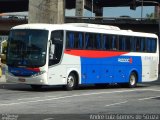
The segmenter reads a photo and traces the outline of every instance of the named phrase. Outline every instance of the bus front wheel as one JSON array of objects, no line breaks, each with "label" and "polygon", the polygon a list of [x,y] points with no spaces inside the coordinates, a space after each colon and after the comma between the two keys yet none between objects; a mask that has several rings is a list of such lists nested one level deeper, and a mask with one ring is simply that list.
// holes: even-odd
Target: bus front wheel
[{"label": "bus front wheel", "polygon": [[137,76],[135,72],[133,72],[130,74],[128,86],[130,88],[135,88],[137,84]]},{"label": "bus front wheel", "polygon": [[76,85],[76,78],[75,74],[71,73],[70,73],[67,79],[67,85],[65,86],[66,88],[66,90],[71,90],[75,89]]}]

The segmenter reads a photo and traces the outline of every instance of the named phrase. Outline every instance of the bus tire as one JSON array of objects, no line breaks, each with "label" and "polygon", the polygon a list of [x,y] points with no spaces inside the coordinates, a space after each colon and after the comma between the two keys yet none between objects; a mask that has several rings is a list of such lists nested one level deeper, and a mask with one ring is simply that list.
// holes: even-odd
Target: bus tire
[{"label": "bus tire", "polygon": [[31,85],[31,88],[34,90],[40,90],[42,87],[42,85]]},{"label": "bus tire", "polygon": [[137,84],[137,76],[135,72],[132,72],[130,75],[128,85],[129,88],[135,88]]},{"label": "bus tire", "polygon": [[68,90],[69,91],[75,89],[76,87],[77,79],[74,73],[70,73],[67,79],[67,83],[65,87],[67,91]]}]

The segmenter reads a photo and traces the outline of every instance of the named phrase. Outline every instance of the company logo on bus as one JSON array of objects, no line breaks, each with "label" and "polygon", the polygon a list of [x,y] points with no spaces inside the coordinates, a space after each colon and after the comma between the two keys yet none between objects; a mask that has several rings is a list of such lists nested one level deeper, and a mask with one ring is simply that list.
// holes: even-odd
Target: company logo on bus
[{"label": "company logo on bus", "polygon": [[133,62],[132,58],[118,58],[118,62],[128,63],[132,63]]}]

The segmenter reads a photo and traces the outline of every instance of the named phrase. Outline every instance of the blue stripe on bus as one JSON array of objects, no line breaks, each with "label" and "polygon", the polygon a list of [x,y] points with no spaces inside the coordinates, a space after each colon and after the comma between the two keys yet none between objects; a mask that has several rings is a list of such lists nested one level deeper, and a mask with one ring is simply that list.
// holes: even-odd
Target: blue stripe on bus
[{"label": "blue stripe on bus", "polygon": [[84,84],[104,83],[125,83],[129,81],[129,76],[132,71],[136,71],[138,75],[138,82],[142,82],[142,66],[141,57],[133,56],[115,56],[117,57],[101,58],[91,58],[81,57],[81,72],[82,76],[81,83]]},{"label": "blue stripe on bus", "polygon": [[11,73],[16,76],[31,76],[39,72],[40,71],[36,71],[25,68],[9,67],[8,68],[8,72]]}]

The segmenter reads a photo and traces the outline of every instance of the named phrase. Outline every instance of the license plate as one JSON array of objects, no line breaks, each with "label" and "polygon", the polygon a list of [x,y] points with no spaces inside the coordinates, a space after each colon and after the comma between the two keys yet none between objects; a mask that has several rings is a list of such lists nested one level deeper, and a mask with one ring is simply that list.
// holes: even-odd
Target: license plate
[{"label": "license plate", "polygon": [[21,82],[24,82],[27,81],[23,78],[22,78],[17,79]]}]

